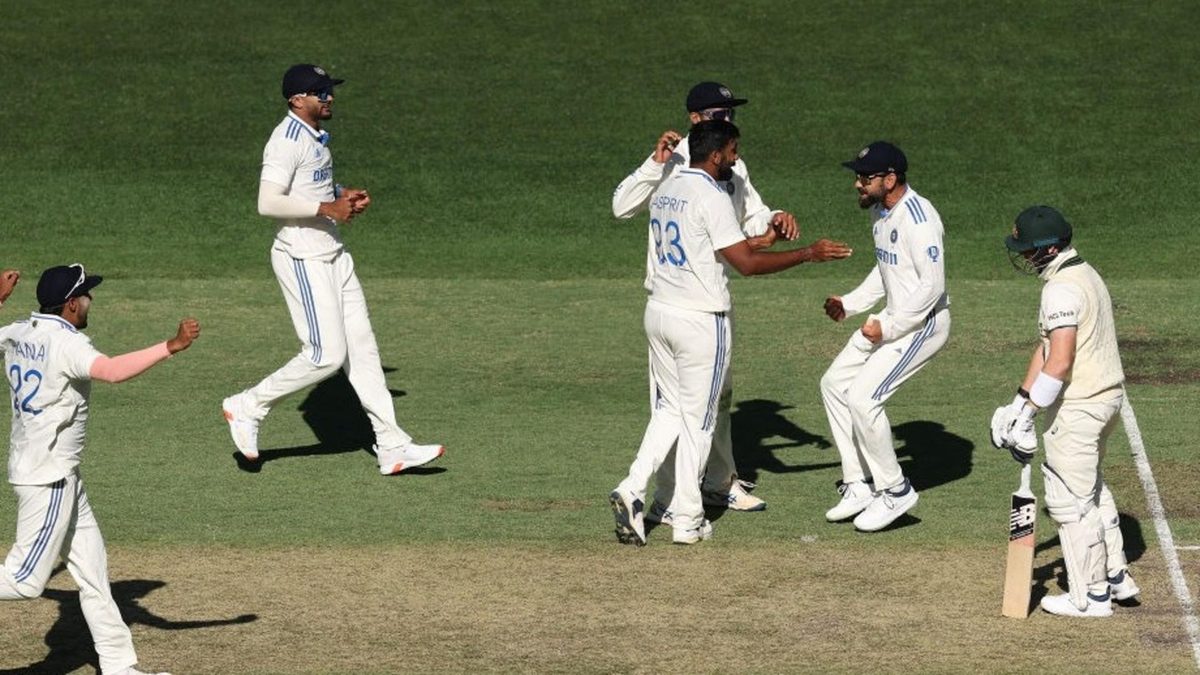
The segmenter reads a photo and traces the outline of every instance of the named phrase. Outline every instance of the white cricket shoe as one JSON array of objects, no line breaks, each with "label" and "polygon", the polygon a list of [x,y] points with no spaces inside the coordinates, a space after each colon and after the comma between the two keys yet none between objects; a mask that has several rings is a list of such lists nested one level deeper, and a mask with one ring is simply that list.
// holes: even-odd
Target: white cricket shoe
[{"label": "white cricket shoe", "polygon": [[710,506],[720,506],[736,511],[761,511],[766,509],[766,502],[760,498],[753,496],[748,492],[757,485],[734,477],[727,492],[713,491],[706,490],[702,492],[702,504]]},{"label": "white cricket shoe", "polygon": [[1110,617],[1113,613],[1110,595],[1106,593],[1101,597],[1095,597],[1090,592],[1087,596],[1087,608],[1081,611],[1072,603],[1069,594],[1063,594],[1043,597],[1040,603],[1041,608],[1048,613],[1063,616],[1091,618],[1099,618]]},{"label": "white cricket shoe", "polygon": [[134,667],[129,667],[117,672],[116,675],[172,675],[168,672],[160,672],[154,673],[142,671]]},{"label": "white cricket shoe", "polygon": [[825,515],[826,519],[831,522],[841,521],[855,516],[863,511],[872,501],[874,492],[870,484],[864,481],[855,481],[848,483],[839,483],[837,490],[841,496],[839,503],[827,511]]},{"label": "white cricket shoe", "polygon": [[673,543],[677,544],[688,545],[711,539],[713,534],[713,527],[710,521],[706,519],[702,519],[700,525],[695,528],[687,529],[673,527]]},{"label": "white cricket shoe", "polygon": [[897,489],[878,491],[869,504],[853,521],[855,528],[861,531],[871,532],[881,530],[889,525],[913,507],[918,502],[918,493],[906,478],[904,483]]},{"label": "white cricket shoe", "polygon": [[376,453],[381,475],[393,475],[428,463],[444,455],[445,451],[444,446],[434,444],[428,445],[409,444],[389,450],[380,450],[376,447]]},{"label": "white cricket shoe", "polygon": [[663,525],[673,526],[674,518],[673,513],[661,502],[656,500],[649,511],[644,516],[645,521]]},{"label": "white cricket shoe", "polygon": [[644,505],[642,500],[636,498],[630,493],[623,491],[619,487],[610,493],[609,499],[616,525],[615,533],[618,540],[621,544],[630,544],[643,547],[646,543],[643,511]]},{"label": "white cricket shoe", "polygon": [[241,394],[236,394],[224,399],[222,405],[223,415],[230,427],[230,432],[236,448],[247,460],[255,461],[259,459],[257,440],[259,425],[259,421],[251,417],[246,411]]},{"label": "white cricket shoe", "polygon": [[1140,589],[1127,570],[1122,570],[1118,575],[1108,578],[1113,599],[1121,601],[1133,598],[1140,593]]}]

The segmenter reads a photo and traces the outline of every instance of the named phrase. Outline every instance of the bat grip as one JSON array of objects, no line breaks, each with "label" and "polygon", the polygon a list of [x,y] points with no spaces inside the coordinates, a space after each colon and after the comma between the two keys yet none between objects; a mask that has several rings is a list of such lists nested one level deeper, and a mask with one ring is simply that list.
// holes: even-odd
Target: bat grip
[{"label": "bat grip", "polygon": [[1031,469],[1032,463],[1027,463],[1022,467],[1020,479],[1020,486],[1019,491],[1023,493],[1027,493],[1031,492]]}]

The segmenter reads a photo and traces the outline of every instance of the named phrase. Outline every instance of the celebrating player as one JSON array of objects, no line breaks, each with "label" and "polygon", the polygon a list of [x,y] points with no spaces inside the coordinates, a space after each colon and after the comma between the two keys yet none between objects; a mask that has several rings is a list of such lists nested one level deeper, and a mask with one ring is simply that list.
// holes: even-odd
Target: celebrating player
[{"label": "celebrating player", "polygon": [[[733,455],[730,416],[732,397],[732,374],[720,396],[713,442],[702,491],[703,503],[739,511],[757,511],[765,509],[767,503],[749,492],[755,485],[738,478]],[[689,166],[690,158],[687,139],[671,129],[662,134],[650,156],[615,189],[612,202],[613,216],[624,219],[631,218],[647,206],[654,191],[664,182]],[[728,192],[739,224],[752,248],[758,249],[770,247],[779,236],[792,241],[799,235],[795,219],[789,212],[769,209],[751,183],[745,162],[739,157],[727,179],[719,179],[722,186]],[[715,82],[700,82],[687,94],[686,105],[691,125],[709,119],[733,120],[736,107],[747,103],[747,99],[735,98],[727,87]],[[657,473],[655,501],[646,519],[671,524],[671,511],[668,507],[674,484],[673,463],[666,462]],[[657,266],[653,258],[648,258],[646,284],[648,290]],[[727,318],[732,328],[732,311]]]},{"label": "celebrating player", "polygon": [[1038,446],[1033,418],[1044,408],[1046,462],[1043,467],[1046,506],[1058,529],[1068,580],[1068,593],[1043,597],[1040,607],[1053,614],[1081,617],[1106,617],[1112,614],[1111,599],[1128,600],[1140,592],[1128,570],[1114,497],[1102,477],[1101,466],[1108,438],[1116,424],[1124,396],[1124,374],[1118,350],[1111,300],[1105,284],[1093,267],[1084,261],[1072,246],[1072,227],[1058,211],[1048,206],[1033,206],[1021,212],[1005,242],[1015,266],[1044,280],[1038,322],[1040,341],[1034,350],[1024,381],[1012,403],[996,409],[991,424],[993,445],[1009,449],[1016,460],[1027,464]]},{"label": "celebrating player", "polygon": [[878,141],[861,150],[855,159],[842,164],[854,172],[860,207],[870,210],[877,263],[865,280],[849,294],[827,298],[824,311],[835,321],[866,311],[886,296],[886,305],[879,315],[871,314],[855,332],[820,380],[821,393],[842,465],[841,500],[825,514],[828,521],[840,521],[854,516],[854,527],[865,532],[883,529],[915,505],[919,497],[897,462],[889,421],[883,406],[897,388],[922,369],[947,341],[950,327],[949,300],[945,291],[943,225],[933,205],[906,183],[907,159],[901,150],[890,142]]},{"label": "celebrating player", "polygon": [[720,180],[728,181],[738,158],[738,129],[726,120],[708,120],[693,126],[688,137],[691,165],[665,181],[651,199],[648,258],[654,269],[648,276],[649,296],[643,320],[649,344],[651,386],[655,394],[650,421],[629,474],[610,495],[620,543],[640,545],[645,543],[643,504],[647,483],[675,444],[675,485],[672,506],[673,542],[689,545],[711,537],[713,527],[704,517],[700,483],[713,439],[719,397],[724,388],[732,352],[732,338],[728,316],[731,306],[725,262],[744,275],[771,274],[805,262],[817,262],[848,257],[852,252],[843,243],[820,240],[807,247],[776,253],[754,250],[739,227],[736,213]]},{"label": "celebrating player", "polygon": [[376,341],[370,322],[365,299],[350,253],[344,247],[338,225],[364,212],[372,201],[366,191],[334,184],[328,132],[321,130],[321,121],[331,119],[335,85],[343,83],[315,65],[302,64],[291,67],[283,77],[282,92],[290,110],[265,145],[258,200],[259,213],[276,219],[277,230],[271,253],[272,265],[302,345],[300,353],[255,386],[223,400],[223,411],[238,451],[251,462],[260,458],[257,439],[260,422],[280,399],[327,378],[343,368],[373,427],[376,441],[375,450],[380,472],[386,476],[430,462],[446,452],[441,445],[419,445],[397,425],[392,399],[385,382]]},{"label": "celebrating player", "polygon": [[107,575],[106,549],[79,472],[87,425],[91,380],[122,383],[186,348],[199,336],[200,326],[194,319],[184,319],[173,338],[142,350],[110,358],[98,352],[80,331],[87,327],[93,291],[103,277],[87,275],[81,264],[51,268],[42,273],[36,290],[40,309],[25,320],[0,328],[0,347],[4,352],[12,399],[12,427],[8,476],[18,500],[16,541],[0,571],[0,600],[39,598],[60,558],[66,561],[68,570],[80,588],[80,606],[96,647],[101,672],[134,675],[140,674],[130,632],[113,597]]}]

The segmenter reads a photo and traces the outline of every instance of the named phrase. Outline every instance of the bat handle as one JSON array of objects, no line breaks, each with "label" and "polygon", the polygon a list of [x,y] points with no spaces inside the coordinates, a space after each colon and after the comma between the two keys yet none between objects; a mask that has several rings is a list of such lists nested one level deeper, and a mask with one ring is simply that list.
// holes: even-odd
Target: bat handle
[{"label": "bat handle", "polygon": [[1022,493],[1031,493],[1031,463],[1027,463],[1022,467],[1020,479],[1020,486],[1019,491]]}]

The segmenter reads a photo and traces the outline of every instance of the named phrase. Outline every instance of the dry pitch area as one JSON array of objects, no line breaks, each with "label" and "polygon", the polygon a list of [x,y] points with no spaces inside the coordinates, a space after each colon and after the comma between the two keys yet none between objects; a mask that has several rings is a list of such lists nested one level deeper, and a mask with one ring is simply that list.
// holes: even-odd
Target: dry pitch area
[{"label": "dry pitch area", "polygon": [[[1026,622],[998,617],[1003,549],[883,553],[867,545],[836,549],[819,541],[732,549],[713,544],[685,549],[664,544],[661,532],[641,551],[605,545],[555,550],[509,546],[410,546],[376,550],[308,549],[282,551],[194,550],[111,551],[110,570],[144,664],[181,673],[347,673],[523,671],[556,672],[865,672],[890,668],[914,672],[1186,672],[1194,668],[1160,555],[1152,548],[1135,564],[1143,590],[1141,607],[1118,607],[1112,620],[1080,623],[1035,612]],[[78,655],[92,656],[74,592],[50,591],[42,601],[9,604],[0,633],[0,668],[20,670],[33,663],[49,672],[93,672]],[[1046,550],[1044,537],[1036,563],[1040,586],[1055,589],[1062,572],[1057,546]],[[52,582],[53,589],[75,589],[64,572]]]}]

